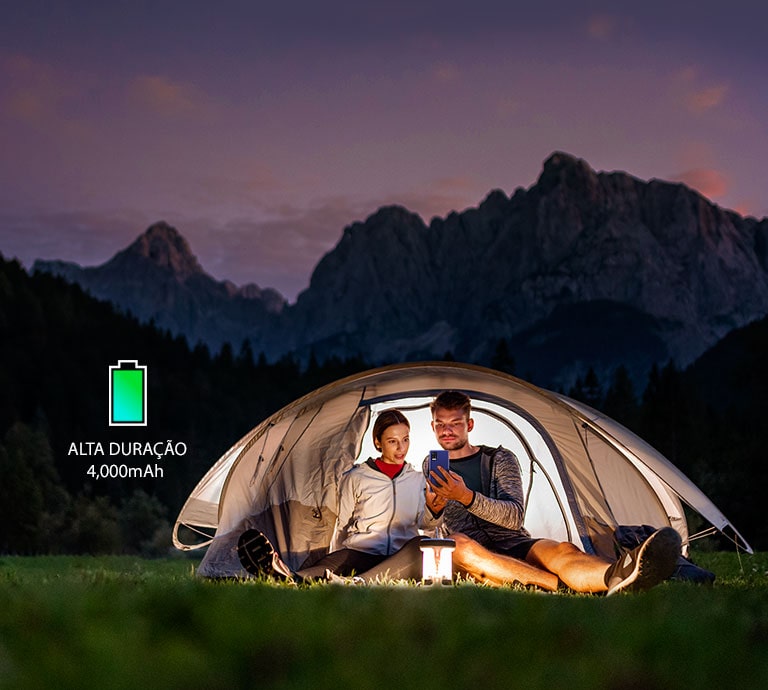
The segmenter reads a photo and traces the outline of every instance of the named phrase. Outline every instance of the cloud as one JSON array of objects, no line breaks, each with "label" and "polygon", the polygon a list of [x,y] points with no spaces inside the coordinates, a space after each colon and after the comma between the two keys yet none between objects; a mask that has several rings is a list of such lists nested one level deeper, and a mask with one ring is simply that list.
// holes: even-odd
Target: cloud
[{"label": "cloud", "polygon": [[717,107],[723,103],[729,91],[729,84],[722,82],[707,86],[699,86],[700,78],[698,66],[688,65],[681,69],[675,74],[674,83],[682,92],[683,103],[688,111],[698,115]]},{"label": "cloud", "polygon": [[760,204],[754,199],[742,199],[737,201],[733,207],[733,210],[740,215],[745,216],[751,216],[763,218],[768,217],[768,208],[764,208],[762,212],[759,212]]},{"label": "cloud", "polygon": [[390,205],[398,205],[420,215],[427,223],[434,217],[445,218],[451,211],[461,211],[470,206],[477,204],[479,184],[468,176],[441,177],[420,189],[413,189],[385,195],[372,200],[368,205],[371,213],[381,206]]},{"label": "cloud", "polygon": [[344,228],[357,221],[363,221],[383,206],[396,204],[418,214],[427,222],[434,217],[445,217],[453,210],[460,211],[477,204],[480,184],[469,176],[447,176],[433,180],[422,188],[365,199],[342,195],[314,200],[302,205],[291,203],[263,205],[251,216],[219,223],[201,219],[168,218],[189,241],[204,268],[218,279],[228,278],[239,285],[255,281],[259,286],[276,288],[291,301],[307,286],[313,270],[322,257],[335,246],[341,237]]},{"label": "cloud", "polygon": [[40,213],[21,216],[0,214],[0,252],[7,259],[16,257],[29,270],[36,259],[72,261],[84,267],[100,265],[133,242],[153,223],[164,220],[171,224],[186,238],[205,271],[218,280],[228,279],[239,285],[254,283],[276,289],[289,299],[294,299],[300,290],[307,286],[313,269],[322,256],[338,242],[344,227],[362,216],[362,211],[353,209],[348,200],[340,198],[320,201],[305,207],[282,205],[265,211],[262,218],[244,218],[222,222],[170,212],[149,218],[139,213],[78,211],[58,213]]},{"label": "cloud", "polygon": [[718,106],[723,102],[728,92],[728,85],[724,84],[720,84],[713,86],[689,92],[685,96],[685,101],[686,105],[690,111],[696,114],[701,114]]},{"label": "cloud", "polygon": [[243,217],[223,222],[215,222],[202,218],[167,218],[187,239],[204,269],[218,279],[228,279],[239,285],[256,282],[262,288],[270,287],[276,289],[291,301],[308,285],[312,271],[323,255],[333,248],[340,238],[344,227],[372,213],[374,209],[364,209],[348,197],[335,197],[310,202],[306,207],[287,203],[264,207],[249,217]]},{"label": "cloud", "polygon": [[268,193],[285,192],[291,189],[290,185],[280,178],[269,164],[253,161],[228,160],[225,164],[213,166],[211,174],[206,171],[195,176],[184,192],[184,202],[191,205],[206,205],[212,207],[258,207],[263,196]]},{"label": "cloud", "polygon": [[502,97],[496,102],[495,113],[497,118],[503,121],[511,118],[519,113],[521,109],[521,99],[514,97]]},{"label": "cloud", "polygon": [[710,141],[692,139],[681,142],[676,166],[680,172],[670,175],[669,179],[681,182],[696,190],[709,199],[717,199],[729,193],[732,186],[731,176],[718,167],[718,158]]},{"label": "cloud", "polygon": [[227,278],[240,285],[254,281],[262,288],[273,287],[292,300],[307,286],[313,270],[322,257],[335,246],[341,237],[344,228],[357,221],[363,221],[383,206],[396,204],[418,214],[427,222],[434,216],[444,217],[452,210],[460,210],[477,203],[475,181],[468,177],[441,177],[423,189],[363,200],[348,196],[327,197],[309,202],[306,206],[289,203],[262,206],[258,212],[261,218],[245,217],[217,224],[203,219],[169,219],[189,241],[204,268],[219,279]]},{"label": "cloud", "polygon": [[162,115],[169,116],[207,114],[213,109],[213,103],[204,92],[194,85],[175,81],[161,75],[142,75],[133,79],[128,86],[129,97],[135,102]]},{"label": "cloud", "polygon": [[590,38],[601,40],[607,39],[612,36],[616,28],[616,21],[614,17],[602,14],[600,15],[594,15],[588,19],[587,32]]},{"label": "cloud", "polygon": [[150,224],[145,217],[135,212],[115,213],[103,213],[91,211],[74,211],[70,212],[43,212],[20,215],[0,214],[0,249],[5,257],[17,257],[25,267],[30,268],[36,259],[72,261],[85,267],[102,264],[140,235]]},{"label": "cloud", "polygon": [[458,80],[461,75],[460,69],[454,63],[448,62],[442,62],[434,66],[433,71],[433,75],[437,82],[443,84],[452,83]]},{"label": "cloud", "polygon": [[126,92],[130,105],[167,116],[216,116],[216,104],[206,93],[193,84],[174,80],[162,75],[141,75],[127,81],[115,80],[110,81],[99,75],[97,70],[80,70],[75,72],[20,54],[4,57],[0,65],[0,70],[5,81],[2,105],[5,114],[25,122],[42,123],[83,117],[89,111],[95,119],[103,118],[111,107],[117,107],[115,99],[122,101]]},{"label": "cloud", "polygon": [[6,57],[2,62],[2,71],[7,81],[7,94],[3,101],[3,109],[6,115],[26,123],[40,124],[55,119],[58,111],[65,101],[76,99],[82,91],[82,87],[75,82],[70,75],[62,73],[46,63],[35,60],[25,55],[17,54]]},{"label": "cloud", "polygon": [[730,187],[730,181],[728,176],[724,172],[711,168],[698,168],[685,171],[671,177],[671,179],[679,181],[696,190],[709,199],[715,199],[722,196],[727,193]]}]

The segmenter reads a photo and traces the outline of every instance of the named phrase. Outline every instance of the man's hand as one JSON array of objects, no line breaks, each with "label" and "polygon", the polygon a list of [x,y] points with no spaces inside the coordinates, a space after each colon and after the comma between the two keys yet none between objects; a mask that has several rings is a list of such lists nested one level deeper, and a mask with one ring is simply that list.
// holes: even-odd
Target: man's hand
[{"label": "man's hand", "polygon": [[429,478],[427,484],[437,496],[445,501],[450,500],[454,500],[467,507],[472,501],[474,497],[474,492],[466,487],[463,479],[457,474],[451,471],[447,471],[440,466],[437,471],[430,471]]}]

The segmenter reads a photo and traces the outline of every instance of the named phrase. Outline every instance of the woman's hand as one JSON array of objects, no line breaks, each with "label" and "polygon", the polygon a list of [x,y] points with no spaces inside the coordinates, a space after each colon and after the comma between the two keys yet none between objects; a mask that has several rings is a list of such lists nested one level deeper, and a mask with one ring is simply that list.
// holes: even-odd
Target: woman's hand
[{"label": "woman's hand", "polygon": [[431,488],[431,484],[427,481],[425,491],[425,501],[427,506],[434,515],[439,515],[444,509],[447,504],[447,499],[440,496]]}]

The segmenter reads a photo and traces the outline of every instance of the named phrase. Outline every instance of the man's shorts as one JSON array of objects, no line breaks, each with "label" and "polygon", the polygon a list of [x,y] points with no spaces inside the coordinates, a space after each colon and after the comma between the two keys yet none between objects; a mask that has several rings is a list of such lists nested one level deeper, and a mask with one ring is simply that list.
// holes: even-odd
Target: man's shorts
[{"label": "man's shorts", "polygon": [[541,540],[539,539],[530,538],[521,541],[511,547],[503,549],[491,549],[499,553],[510,556],[519,560],[525,560],[530,550],[534,544]]}]

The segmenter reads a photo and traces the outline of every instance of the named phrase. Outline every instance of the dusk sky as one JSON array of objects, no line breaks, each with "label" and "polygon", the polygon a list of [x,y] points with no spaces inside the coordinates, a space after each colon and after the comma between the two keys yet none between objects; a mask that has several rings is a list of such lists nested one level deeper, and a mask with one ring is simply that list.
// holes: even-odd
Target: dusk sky
[{"label": "dusk sky", "polygon": [[292,301],[307,285],[315,263],[337,243],[345,226],[386,204],[399,203],[428,220],[479,204],[492,188],[510,193],[535,183],[545,159],[556,149],[584,158],[595,170],[622,170],[645,180],[655,178],[685,182],[719,205],[761,218],[768,215],[768,49],[768,3],[647,1],[640,3],[558,1],[528,3],[485,1],[296,2],[123,0],[102,2],[25,0],[3,3],[0,40],[0,252],[30,267],[35,258],[69,260],[85,266],[105,262],[157,220],[167,220],[185,236],[205,269],[216,278],[276,288]]}]

